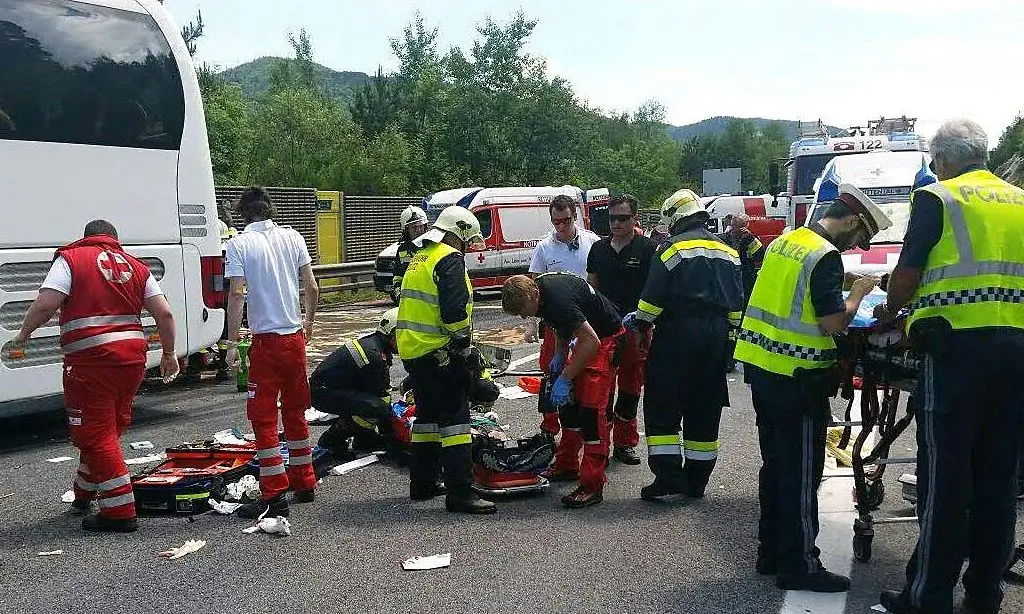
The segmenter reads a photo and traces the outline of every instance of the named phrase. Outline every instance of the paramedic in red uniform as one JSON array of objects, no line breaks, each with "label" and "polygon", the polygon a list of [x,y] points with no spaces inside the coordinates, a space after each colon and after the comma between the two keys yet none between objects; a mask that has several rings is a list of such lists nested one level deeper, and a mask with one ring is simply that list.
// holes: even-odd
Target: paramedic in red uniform
[{"label": "paramedic in red uniform", "polygon": [[[552,466],[542,475],[553,481],[579,481],[579,487],[561,499],[568,508],[582,508],[602,502],[609,448],[605,412],[614,377],[612,358],[618,342],[624,338],[625,332],[614,304],[582,278],[566,273],[547,273],[532,279],[525,275],[512,276],[503,286],[502,303],[504,312],[523,317],[540,316],[554,333],[556,352],[569,358],[559,370],[550,374],[556,378],[550,390],[550,404],[558,410],[563,431]],[[570,353],[570,341],[575,346]]]},{"label": "paramedic in red uniform", "polygon": [[[622,316],[636,310],[656,247],[654,242],[636,231],[638,203],[630,194],[615,195],[609,200],[608,213],[611,236],[600,240],[591,249],[587,261],[588,281],[612,302]],[[622,350],[615,359],[614,369],[618,387],[618,399],[614,393],[609,394],[607,416],[614,446],[612,456],[620,462],[630,465],[638,465],[642,462],[635,449],[639,442],[637,427],[637,415],[651,333],[649,328],[644,336],[629,335]]]},{"label": "paramedic in red uniform", "polygon": [[120,437],[131,421],[132,400],[144,376],[148,346],[139,315],[144,307],[155,319],[163,350],[160,370],[167,382],[179,372],[174,350],[175,334],[173,314],[162,292],[146,265],[121,249],[114,226],[105,220],[95,220],[85,226],[84,238],[60,248],[13,344],[32,352],[31,333],[48,322],[59,309],[60,339],[64,367],[63,384],[66,410],[73,444],[80,450],[81,460],[74,486],[73,510],[86,513],[95,500],[99,514],[84,517],[82,527],[91,531],[133,532],[138,528],[130,476],[121,451]]},{"label": "paramedic in red uniform", "polygon": [[[247,415],[253,426],[258,450],[261,501],[245,505],[237,511],[243,518],[255,518],[269,511],[269,516],[287,516],[289,511],[286,490],[295,490],[294,502],[313,502],[316,482],[312,461],[312,451],[305,411],[310,405],[305,346],[312,338],[312,329],[318,297],[318,287],[311,268],[311,260],[305,241],[297,231],[274,223],[275,209],[269,194],[263,188],[249,187],[239,198],[237,209],[246,224],[244,231],[227,243],[225,275],[230,281],[228,304],[229,366],[238,362],[237,345],[244,303],[248,303],[248,321],[253,337],[249,352]],[[278,437],[278,399],[289,452],[287,468],[284,464]],[[303,288],[304,317],[300,312],[299,297],[300,280]],[[247,286],[247,298],[242,292]]]}]

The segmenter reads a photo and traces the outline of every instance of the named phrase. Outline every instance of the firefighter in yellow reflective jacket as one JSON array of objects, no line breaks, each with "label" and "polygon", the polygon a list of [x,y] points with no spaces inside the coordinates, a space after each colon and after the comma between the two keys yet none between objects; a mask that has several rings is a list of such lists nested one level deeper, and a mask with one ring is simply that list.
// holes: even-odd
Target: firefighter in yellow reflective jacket
[{"label": "firefighter in yellow reflective jacket", "polygon": [[640,498],[652,501],[671,494],[702,498],[717,459],[719,446],[718,433],[722,407],[728,404],[727,374],[729,330],[738,323],[743,304],[740,258],[736,251],[706,229],[709,215],[694,192],[684,188],[670,196],[661,207],[661,222],[669,227],[671,236],[658,247],[636,311],[626,316],[624,324],[642,334],[656,322],[647,363],[643,405],[649,464],[655,478],[653,483],[641,489]]},{"label": "firefighter in yellow reflective jacket", "polygon": [[885,591],[880,601],[891,612],[952,612],[954,590],[964,559],[970,560],[963,581],[969,612],[998,612],[1003,596],[1001,576],[1013,550],[1016,506],[1015,461],[1018,455],[1021,403],[1020,386],[1024,373],[1024,191],[986,171],[987,138],[982,128],[970,120],[955,120],[940,126],[929,143],[938,182],[914,191],[904,247],[889,284],[888,304],[875,315],[890,317],[909,304],[908,330],[915,349],[924,355],[917,393],[917,481],[920,531],[918,544],[906,570],[907,583],[903,591]]},{"label": "firefighter in yellow reflective jacket", "polygon": [[751,386],[762,459],[759,480],[760,515],[757,572],[777,576],[777,585],[782,589],[833,592],[849,590],[849,580],[822,568],[815,541],[818,530],[817,491],[823,468],[826,431],[831,415],[828,398],[834,395],[840,379],[833,369],[839,354],[832,335],[845,331],[863,299],[877,284],[876,278],[864,277],[853,283],[848,299],[843,298],[844,271],[840,253],[856,245],[868,248],[872,237],[892,223],[866,195],[851,185],[841,184],[836,201],[822,204],[825,213],[820,220],[780,236],[770,244],[749,301],[737,339],[735,359],[745,364],[745,377]]},{"label": "firefighter in yellow reflective jacket", "polygon": [[[479,358],[472,347],[472,288],[465,266],[464,253],[471,244],[483,242],[477,218],[465,208],[453,205],[443,210],[431,229],[417,240],[422,245],[413,258],[403,278],[397,328],[398,353],[416,386],[417,418],[411,432],[410,497],[415,500],[426,500],[446,492],[446,509],[451,512],[482,514],[496,512],[494,504],[477,497],[472,489],[471,437],[468,392],[471,384],[479,375]],[[445,486],[437,482],[440,466],[444,466]]]}]

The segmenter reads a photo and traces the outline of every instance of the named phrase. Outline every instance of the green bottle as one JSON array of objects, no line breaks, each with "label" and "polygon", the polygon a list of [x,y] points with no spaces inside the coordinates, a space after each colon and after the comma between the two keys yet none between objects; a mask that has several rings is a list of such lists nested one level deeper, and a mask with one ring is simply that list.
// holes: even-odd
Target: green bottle
[{"label": "green bottle", "polygon": [[240,364],[236,376],[236,384],[238,392],[246,392],[248,388],[248,355],[250,346],[250,342],[248,338],[243,338],[238,343],[237,347],[239,354]]}]

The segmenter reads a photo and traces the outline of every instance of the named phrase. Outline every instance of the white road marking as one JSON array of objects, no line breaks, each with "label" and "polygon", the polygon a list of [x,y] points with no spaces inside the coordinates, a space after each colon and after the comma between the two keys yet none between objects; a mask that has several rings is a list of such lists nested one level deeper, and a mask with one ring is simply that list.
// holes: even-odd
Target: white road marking
[{"label": "white road marking", "polygon": [[510,362],[507,370],[511,371],[516,369],[522,365],[530,362],[539,358],[539,352],[537,352],[523,357]]},{"label": "white road marking", "polygon": [[[819,533],[816,544],[821,551],[822,564],[830,571],[845,576],[850,576],[853,557],[853,522],[857,515],[852,495],[853,486],[852,471],[844,466],[833,470],[826,468],[823,482],[818,492],[819,506]],[[845,612],[848,593],[825,594],[802,591],[786,591],[781,614],[841,614]],[[860,391],[855,391],[854,403],[851,412],[851,420],[860,421]],[[873,445],[876,433],[872,432],[867,439],[865,449]],[[853,427],[851,438],[856,438],[860,427]]]}]

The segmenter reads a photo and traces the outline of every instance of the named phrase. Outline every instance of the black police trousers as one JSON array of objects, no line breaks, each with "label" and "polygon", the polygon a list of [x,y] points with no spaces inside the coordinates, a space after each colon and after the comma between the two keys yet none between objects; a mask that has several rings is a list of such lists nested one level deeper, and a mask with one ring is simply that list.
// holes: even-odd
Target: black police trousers
[{"label": "black police trousers", "polygon": [[810,392],[793,377],[786,377],[747,367],[747,378],[750,384],[755,412],[762,463],[759,474],[759,497],[758,554],[760,558],[776,562],[779,575],[792,577],[815,573],[821,568],[820,551],[815,544],[819,529],[817,491],[822,478],[827,426],[830,420],[830,407],[828,397],[824,392]]},{"label": "black police trousers", "polygon": [[1024,333],[1016,331],[983,330],[949,332],[943,347],[925,357],[915,397],[920,406],[916,414],[918,447],[917,482],[920,537],[906,570],[907,584],[903,593],[911,605],[928,612],[952,613],[954,589],[966,558],[970,560],[962,581],[971,602],[983,608],[997,609],[1003,598],[1001,577],[1015,544],[1017,465],[1024,400],[1019,387],[1024,378]]}]

